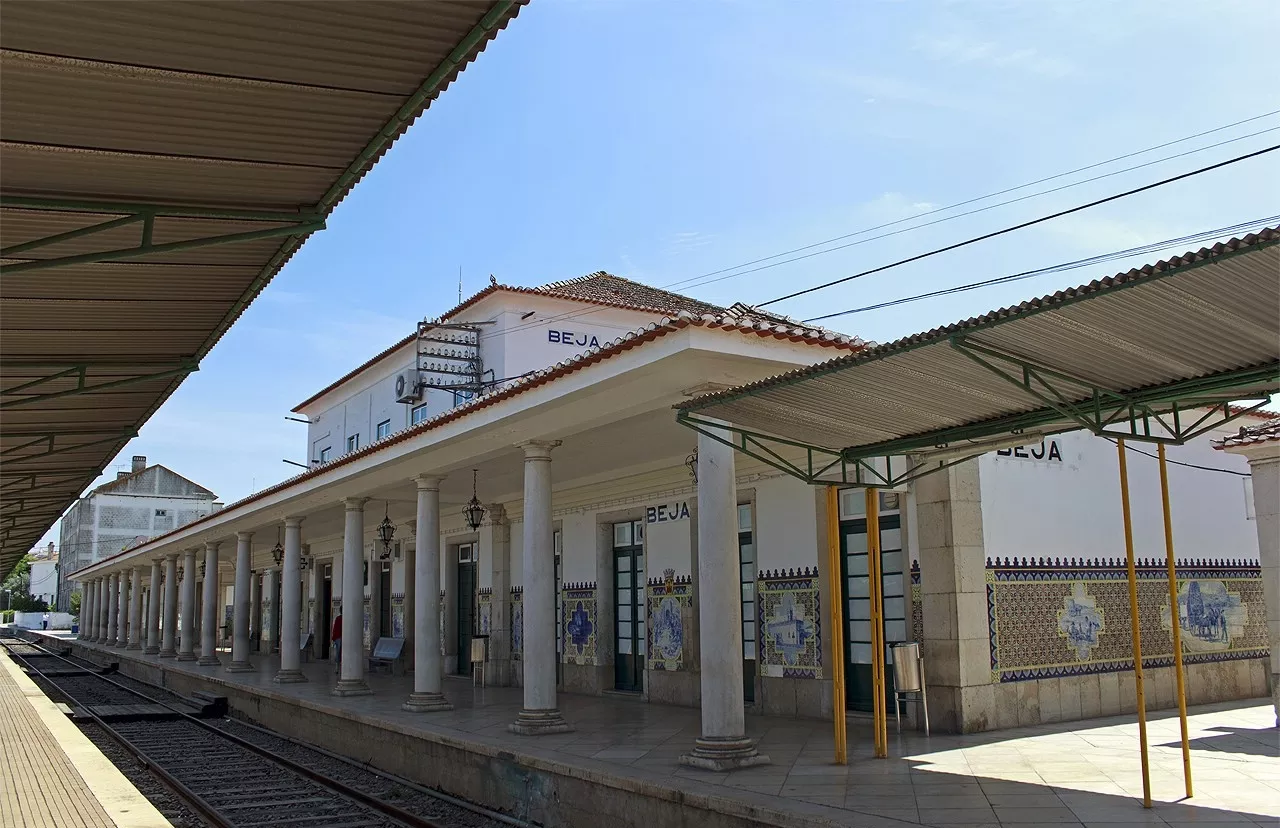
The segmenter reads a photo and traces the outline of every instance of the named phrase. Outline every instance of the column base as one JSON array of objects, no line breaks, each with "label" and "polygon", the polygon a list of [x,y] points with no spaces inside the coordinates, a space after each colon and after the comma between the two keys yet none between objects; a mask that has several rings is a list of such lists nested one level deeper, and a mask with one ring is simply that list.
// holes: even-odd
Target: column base
[{"label": "column base", "polygon": [[559,733],[573,732],[575,728],[563,719],[558,709],[544,710],[529,710],[525,709],[520,711],[516,721],[508,726],[508,731],[520,735],[545,735]]},{"label": "column base", "polygon": [[453,706],[442,693],[430,692],[413,692],[400,709],[410,712],[433,712],[454,710]]},{"label": "column base", "polygon": [[125,647],[126,650],[143,650],[142,646],[138,643],[128,643]]},{"label": "column base", "polygon": [[679,757],[679,764],[714,771],[729,771],[769,763],[769,758],[758,753],[755,740],[745,737],[711,738],[704,737],[696,739],[694,750]]},{"label": "column base", "polygon": [[148,646],[143,650],[144,654],[151,655],[157,655],[161,652],[159,646],[153,647]]},{"label": "column base", "polygon": [[197,660],[197,666],[222,666],[222,662],[215,656],[200,656]]},{"label": "column base", "polygon": [[172,649],[164,650],[166,649],[162,649],[157,652],[159,658],[175,658],[177,655],[176,651]]},{"label": "column base", "polygon": [[226,668],[228,672],[238,673],[245,672],[252,672],[257,670],[249,661],[233,661]]},{"label": "column base", "polygon": [[197,657],[192,653],[180,653],[176,655],[176,660],[180,662],[192,662],[197,660]]},{"label": "column base", "polygon": [[371,695],[372,691],[368,686],[366,682],[362,679],[340,679],[336,685],[331,689],[331,695],[343,697],[367,695]]},{"label": "column base", "polygon": [[278,683],[285,684],[292,683],[304,683],[309,681],[300,670],[294,669],[280,669],[271,681]]}]

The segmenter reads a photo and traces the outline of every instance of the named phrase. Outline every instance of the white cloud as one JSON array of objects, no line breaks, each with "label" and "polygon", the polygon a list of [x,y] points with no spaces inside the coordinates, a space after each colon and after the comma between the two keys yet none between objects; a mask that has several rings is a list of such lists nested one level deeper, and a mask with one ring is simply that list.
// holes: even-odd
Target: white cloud
[{"label": "white cloud", "polygon": [[937,205],[932,202],[912,199],[900,192],[885,192],[876,198],[860,205],[857,212],[860,219],[877,224],[897,221],[924,214],[937,209]]},{"label": "white cloud", "polygon": [[916,36],[913,48],[932,60],[957,65],[978,65],[992,68],[1012,70],[1050,78],[1061,78],[1074,74],[1077,68],[1069,61],[1052,55],[1043,54],[1035,48],[1027,47],[1011,48],[995,41],[981,39],[959,32],[951,32],[944,35],[923,34]]}]

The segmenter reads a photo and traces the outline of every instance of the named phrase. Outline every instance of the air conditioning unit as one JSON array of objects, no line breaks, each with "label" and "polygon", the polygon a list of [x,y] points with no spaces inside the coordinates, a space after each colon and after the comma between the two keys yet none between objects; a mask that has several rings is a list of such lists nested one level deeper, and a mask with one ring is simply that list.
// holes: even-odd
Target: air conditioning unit
[{"label": "air conditioning unit", "polygon": [[398,403],[412,403],[420,401],[423,396],[423,388],[416,369],[400,372],[395,379],[395,396]]}]

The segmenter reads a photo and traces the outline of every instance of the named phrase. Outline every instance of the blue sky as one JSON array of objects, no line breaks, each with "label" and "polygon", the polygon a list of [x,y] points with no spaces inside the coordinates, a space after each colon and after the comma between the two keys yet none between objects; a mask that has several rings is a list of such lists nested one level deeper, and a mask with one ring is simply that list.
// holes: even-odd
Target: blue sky
[{"label": "blue sky", "polygon": [[[368,175],[177,392],[117,459],[141,453],[207,486],[229,502],[293,474],[280,458],[305,461],[305,427],[283,420],[293,405],[455,302],[460,266],[468,295],[489,281],[533,285],[604,270],[660,286],[898,219],[1279,109],[1280,53],[1274,48],[1280,8],[1275,2],[835,2],[534,0]],[[1279,153],[955,252],[770,307],[801,318],[1156,241],[1280,213]],[[684,290],[706,301],[755,303],[1276,143],[1279,130],[1081,186],[798,262]],[[1100,266],[834,320],[830,326],[882,342],[1096,278],[1158,256]],[[1091,172],[1096,175],[1280,125],[1276,115]]]}]

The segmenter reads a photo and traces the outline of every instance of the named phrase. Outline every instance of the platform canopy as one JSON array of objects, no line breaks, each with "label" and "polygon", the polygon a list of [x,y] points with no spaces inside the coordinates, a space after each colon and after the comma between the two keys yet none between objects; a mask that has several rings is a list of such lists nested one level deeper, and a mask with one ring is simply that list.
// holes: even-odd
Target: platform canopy
[{"label": "platform canopy", "polygon": [[6,2],[0,6],[0,326],[0,574],[7,573],[167,399],[307,238],[390,146],[517,13],[524,0],[401,2],[90,2]]},{"label": "platform canopy", "polygon": [[1280,382],[1280,227],[1212,247],[756,383],[699,397],[677,406],[678,421],[807,482],[892,487],[998,448],[1038,442],[1044,435],[1083,428],[1102,436],[1140,441],[1180,443],[1268,403]]}]

